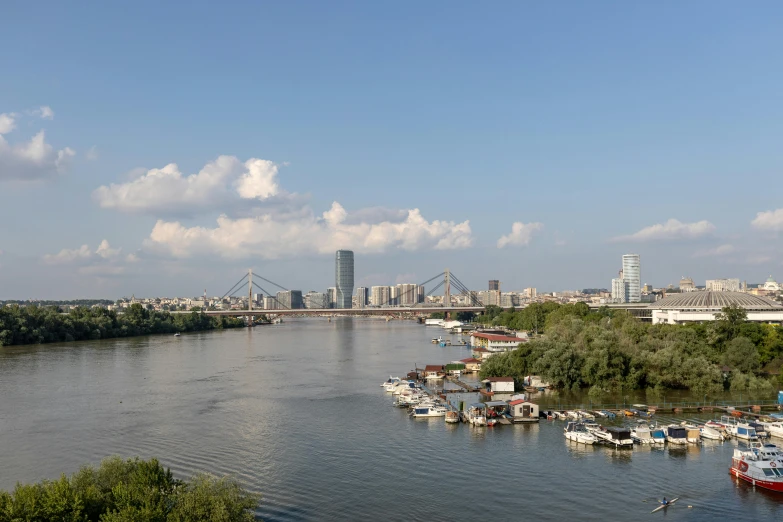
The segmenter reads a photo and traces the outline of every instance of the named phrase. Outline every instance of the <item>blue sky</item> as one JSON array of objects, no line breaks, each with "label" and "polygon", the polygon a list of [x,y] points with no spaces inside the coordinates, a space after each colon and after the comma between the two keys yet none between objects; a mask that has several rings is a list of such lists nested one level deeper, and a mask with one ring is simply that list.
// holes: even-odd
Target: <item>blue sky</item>
[{"label": "blue sky", "polygon": [[0,299],[159,295],[223,294],[248,266],[289,288],[322,289],[333,284],[333,250],[344,247],[356,250],[357,282],[366,285],[426,280],[448,266],[470,287],[485,288],[487,279],[501,279],[506,289],[560,290],[610,285],[624,252],[641,253],[643,281],[662,286],[689,274],[701,285],[706,278],[737,277],[756,283],[780,274],[783,215],[779,186],[783,129],[781,3],[757,1],[750,10],[735,2],[588,2],[537,3],[400,2],[172,3],[135,2],[132,7],[101,3],[11,2],[4,6],[0,62],[0,227]]}]

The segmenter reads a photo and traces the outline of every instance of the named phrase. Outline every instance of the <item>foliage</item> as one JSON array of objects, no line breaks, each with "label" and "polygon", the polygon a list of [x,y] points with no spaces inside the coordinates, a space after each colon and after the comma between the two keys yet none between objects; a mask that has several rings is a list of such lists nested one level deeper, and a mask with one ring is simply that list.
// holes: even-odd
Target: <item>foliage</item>
[{"label": "foliage", "polygon": [[224,522],[254,521],[252,511],[258,503],[258,498],[245,491],[233,479],[196,475],[189,483],[174,479],[170,471],[162,467],[156,459],[145,461],[137,459],[122,460],[118,457],[112,457],[104,460],[98,468],[84,467],[69,478],[64,475],[57,480],[28,485],[18,484],[12,492],[0,492],[0,522],[44,521],[78,522],[87,521],[116,522],[182,522],[196,520],[206,520]]},{"label": "foliage", "polygon": [[237,327],[244,326],[244,322],[237,318],[207,316],[196,312],[188,314],[173,314],[147,310],[139,304],[133,304],[123,314],[101,308],[76,308],[65,314],[56,307],[43,307],[33,306],[21,307],[13,305],[0,308],[0,346],[8,345],[74,341],[123,337],[161,333],[171,333]]},{"label": "foliage", "polygon": [[[591,395],[610,391],[645,388],[660,389],[687,389],[706,394],[716,393],[728,388],[741,391],[766,392],[772,389],[771,384],[761,373],[763,365],[783,359],[783,330],[777,326],[747,322],[745,311],[734,307],[724,309],[716,321],[709,323],[675,325],[643,323],[625,311],[603,308],[593,312],[582,303],[563,305],[547,303],[510,313],[494,310],[489,311],[490,323],[520,329],[530,329],[531,321],[537,321],[546,336],[535,338],[509,353],[493,355],[482,366],[481,377],[511,376],[520,382],[526,375],[537,374],[556,387],[569,388],[589,387]],[[722,364],[730,367],[727,376],[721,370]]]}]

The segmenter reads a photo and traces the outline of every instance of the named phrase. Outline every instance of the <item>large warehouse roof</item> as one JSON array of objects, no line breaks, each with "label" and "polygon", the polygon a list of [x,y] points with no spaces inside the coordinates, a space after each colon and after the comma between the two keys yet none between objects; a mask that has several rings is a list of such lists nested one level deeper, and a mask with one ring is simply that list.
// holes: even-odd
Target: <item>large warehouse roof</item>
[{"label": "large warehouse roof", "polygon": [[720,311],[724,306],[737,305],[749,311],[772,310],[779,311],[783,308],[782,304],[766,298],[740,292],[720,291],[698,291],[694,292],[686,292],[668,296],[649,305],[649,309],[662,310],[690,310],[694,311],[703,310],[711,310]]}]

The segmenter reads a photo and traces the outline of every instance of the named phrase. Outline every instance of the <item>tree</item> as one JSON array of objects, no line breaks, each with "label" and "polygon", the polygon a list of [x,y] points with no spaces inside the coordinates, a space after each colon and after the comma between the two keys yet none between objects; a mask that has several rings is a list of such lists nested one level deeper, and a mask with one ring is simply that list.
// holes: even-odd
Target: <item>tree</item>
[{"label": "tree", "polygon": [[723,362],[733,370],[745,373],[756,372],[760,367],[760,359],[758,350],[754,344],[746,337],[737,337],[726,344],[726,348],[723,357]]},{"label": "tree", "polygon": [[723,307],[720,313],[715,314],[715,326],[717,331],[722,334],[725,340],[729,341],[738,336],[741,327],[747,320],[747,313],[745,309],[735,304]]}]

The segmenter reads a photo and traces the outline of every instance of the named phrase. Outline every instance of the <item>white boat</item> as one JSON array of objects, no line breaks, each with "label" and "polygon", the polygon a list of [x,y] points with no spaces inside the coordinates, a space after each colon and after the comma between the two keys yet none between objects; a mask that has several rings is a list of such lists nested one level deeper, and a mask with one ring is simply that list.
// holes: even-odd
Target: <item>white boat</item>
[{"label": "white boat", "polygon": [[440,406],[419,406],[414,408],[411,416],[415,418],[444,417],[448,410],[446,407]]},{"label": "white boat", "polygon": [[431,341],[432,344],[439,344],[443,342],[444,342],[444,340],[441,335],[440,337],[434,338]]},{"label": "white boat", "polygon": [[459,412],[454,410],[448,410],[445,416],[445,422],[448,423],[459,423],[460,421]]},{"label": "white boat", "polygon": [[395,384],[401,381],[402,380],[398,377],[394,377],[390,376],[388,380],[380,384],[381,388],[391,384]]},{"label": "white boat", "polygon": [[592,433],[602,442],[618,447],[633,447],[633,440],[631,436],[631,432],[629,428],[621,427],[609,427]]},{"label": "white boat", "polygon": [[577,415],[578,413],[579,418],[584,419],[591,420],[591,421],[595,420],[595,415],[591,414],[592,413],[582,410],[577,410]]},{"label": "white boat", "polygon": [[666,440],[666,431],[662,429],[658,428],[651,429],[651,436],[653,440],[653,444],[665,444]]},{"label": "white boat", "polygon": [[735,428],[735,435],[737,439],[753,441],[757,441],[759,438],[757,434],[755,429],[747,424],[737,424]]},{"label": "white boat", "polygon": [[487,426],[486,407],[481,403],[475,403],[471,404],[467,411],[467,418],[469,423],[476,426]]},{"label": "white boat", "polygon": [[698,427],[687,423],[684,420],[680,425],[686,429],[686,438],[688,443],[693,444],[698,444],[701,440],[701,433]]},{"label": "white boat", "polygon": [[174,334],[175,337],[179,337],[181,334],[178,332]]},{"label": "white boat", "polygon": [[704,425],[699,428],[701,438],[712,440],[724,440],[724,434],[716,428],[710,426]]},{"label": "white boat", "polygon": [[687,437],[687,429],[681,426],[677,425],[670,425],[666,427],[666,439],[668,443],[676,445],[687,445],[688,442]]},{"label": "white boat", "polygon": [[649,426],[641,424],[633,428],[632,428],[630,433],[632,438],[634,442],[641,444],[652,444],[655,442],[652,436]]},{"label": "white boat", "polygon": [[762,423],[769,434],[773,437],[783,438],[783,422],[775,421],[777,422],[768,422]]},{"label": "white boat", "polygon": [[777,449],[767,451],[762,447],[749,450],[735,449],[730,470],[731,474],[756,486],[778,492],[783,492],[783,459]]},{"label": "white boat", "polygon": [[578,412],[576,411],[570,411],[570,410],[565,412],[566,417],[569,419],[575,420],[579,420],[580,417]]},{"label": "white boat", "polygon": [[581,423],[570,421],[564,429],[564,436],[569,440],[577,443],[593,445],[597,442],[596,436],[592,433],[588,432],[583,423]]}]

